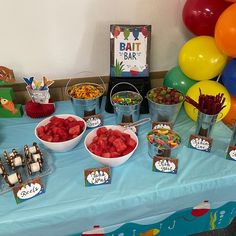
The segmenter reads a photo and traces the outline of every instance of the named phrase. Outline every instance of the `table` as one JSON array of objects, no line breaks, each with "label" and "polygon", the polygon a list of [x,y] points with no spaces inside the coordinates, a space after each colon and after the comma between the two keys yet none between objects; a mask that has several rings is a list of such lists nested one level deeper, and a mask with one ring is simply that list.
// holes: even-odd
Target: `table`
[{"label": "table", "polygon": [[[54,172],[45,179],[46,190],[44,194],[18,205],[15,202],[12,192],[0,195],[0,235],[79,235],[83,232],[92,229],[94,225],[99,225],[104,229],[105,235],[141,235],[186,235],[216,228],[222,228],[227,226],[236,214],[236,162],[225,159],[225,152],[232,132],[221,122],[217,123],[213,131],[214,142],[211,154],[191,149],[186,146],[189,135],[194,132],[195,126],[182,109],[174,128],[182,137],[183,141],[177,155],[179,162],[179,169],[177,174],[165,174],[152,171],[152,161],[147,152],[146,134],[151,128],[150,124],[143,125],[139,131],[139,138],[140,144],[133,156],[123,165],[112,169],[112,184],[93,187],[85,187],[84,180],[84,169],[101,166],[90,157],[83,145],[83,139],[76,148],[69,152],[63,153],[50,152],[53,158],[55,166]],[[31,119],[25,115],[21,118],[0,118],[0,152],[27,144],[37,140],[34,135],[34,128],[41,119]],[[207,200],[210,204],[210,210],[199,218],[192,214],[193,207]],[[70,101],[56,102],[56,114],[66,113],[73,114],[73,110]],[[115,116],[104,112],[104,124],[115,124]],[[147,114],[140,117],[147,117]]]}]

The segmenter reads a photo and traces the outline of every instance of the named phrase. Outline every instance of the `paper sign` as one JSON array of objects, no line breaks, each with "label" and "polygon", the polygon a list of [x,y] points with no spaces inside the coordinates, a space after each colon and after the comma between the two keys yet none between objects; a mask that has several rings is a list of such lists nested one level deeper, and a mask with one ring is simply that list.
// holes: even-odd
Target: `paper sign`
[{"label": "paper sign", "polygon": [[161,157],[157,156],[153,158],[153,171],[158,172],[166,173],[177,174],[178,166],[178,159],[169,157]]},{"label": "paper sign", "polygon": [[85,184],[85,186],[94,186],[106,184],[110,184],[111,182],[111,174],[110,167],[102,167],[100,168],[93,168],[84,170]]},{"label": "paper sign", "polygon": [[167,129],[171,130],[172,128],[172,124],[169,122],[152,122],[152,129]]},{"label": "paper sign", "polygon": [[189,139],[189,147],[194,149],[202,151],[209,152],[211,151],[212,143],[213,139],[207,137],[195,135],[191,135]]},{"label": "paper sign", "polygon": [[15,199],[17,204],[21,203],[32,198],[42,194],[45,192],[45,189],[40,177],[36,177],[36,178],[30,180],[24,183],[18,185],[13,188],[13,191]]},{"label": "paper sign", "polygon": [[[133,131],[134,133],[138,134],[138,126],[130,126],[132,127],[127,127],[127,129],[129,129]],[[120,123],[121,126],[125,126],[130,124],[132,123]]]},{"label": "paper sign", "polygon": [[227,156],[226,157],[227,159],[236,161],[236,146],[229,146],[227,152]]},{"label": "paper sign", "polygon": [[110,46],[111,50],[110,65],[111,63],[110,71],[111,77],[144,77],[149,76],[149,55],[150,47],[151,29],[151,25],[110,25]]},{"label": "paper sign", "polygon": [[102,116],[99,114],[97,115],[93,115],[84,117],[84,119],[86,122],[88,128],[93,128],[101,126],[103,124],[102,120]]}]

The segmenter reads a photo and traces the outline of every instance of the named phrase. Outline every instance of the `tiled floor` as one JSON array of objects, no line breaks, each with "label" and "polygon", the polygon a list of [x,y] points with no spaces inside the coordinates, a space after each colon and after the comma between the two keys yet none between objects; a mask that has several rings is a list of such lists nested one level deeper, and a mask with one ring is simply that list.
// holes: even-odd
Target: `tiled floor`
[{"label": "tiled floor", "polygon": [[192,236],[236,236],[236,217],[229,226],[225,229],[211,231],[197,234],[191,235]]}]

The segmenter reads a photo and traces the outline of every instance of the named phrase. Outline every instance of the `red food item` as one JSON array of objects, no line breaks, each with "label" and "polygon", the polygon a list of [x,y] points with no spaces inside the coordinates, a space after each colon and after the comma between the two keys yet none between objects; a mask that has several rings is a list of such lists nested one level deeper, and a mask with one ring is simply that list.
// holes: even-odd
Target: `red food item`
[{"label": "red food item", "polygon": [[[36,103],[32,101],[28,101],[25,105],[25,109],[26,113],[29,117],[34,118],[46,117],[50,115],[55,112],[55,108],[54,104],[42,104]],[[51,99],[50,102],[52,102]]]},{"label": "red food item", "polygon": [[38,127],[36,131],[37,131],[37,134],[42,140],[50,142],[61,142],[69,140],[74,138],[78,136],[82,133],[84,129],[84,125],[83,121],[78,121],[73,117],[70,116],[65,119],[59,117],[53,116],[47,125]]},{"label": "red food item", "polygon": [[130,135],[126,133],[122,133],[121,131],[117,130],[107,129],[106,127],[102,127],[97,130],[97,136],[94,137],[91,144],[87,146],[89,147],[88,148],[93,154],[107,158],[114,158],[123,156],[128,154],[133,151],[137,144],[135,140],[134,139],[130,137]]}]

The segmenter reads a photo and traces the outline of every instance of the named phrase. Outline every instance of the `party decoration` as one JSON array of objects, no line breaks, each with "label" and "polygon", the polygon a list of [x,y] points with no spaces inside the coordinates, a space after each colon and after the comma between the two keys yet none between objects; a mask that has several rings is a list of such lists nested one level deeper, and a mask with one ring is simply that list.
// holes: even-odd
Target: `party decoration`
[{"label": "party decoration", "polygon": [[224,85],[227,89],[231,95],[236,96],[236,59],[231,59],[226,65],[223,71],[222,76],[222,81]]},{"label": "party decoration", "polygon": [[149,75],[149,53],[150,49],[151,29],[151,25],[110,25],[110,47],[111,51],[110,64],[110,71],[111,77],[145,77]]},{"label": "party decoration", "polygon": [[10,118],[21,117],[23,114],[23,109],[21,104],[14,104],[14,100],[15,96],[12,88],[0,88],[0,116],[1,118],[5,117],[6,118]]},{"label": "party decoration", "polygon": [[[200,89],[203,94],[206,94],[215,96],[220,93],[224,95],[225,99],[224,104],[225,106],[221,111],[217,118],[217,122],[224,118],[227,114],[229,112],[231,103],[230,99],[230,95],[225,87],[219,83],[215,81],[207,80],[204,81],[201,81],[195,84],[188,90],[187,95],[188,96],[192,98],[195,102],[197,102],[200,94]],[[197,119],[197,113],[198,115],[197,109],[194,108],[194,106],[186,102],[185,101],[184,106],[185,110],[187,114],[192,120],[196,121]]]},{"label": "party decoration", "polygon": [[185,95],[190,87],[196,83],[197,81],[191,79],[184,74],[181,70],[179,66],[177,66],[168,71],[164,78],[163,85],[173,88],[181,92]]},{"label": "party decoration", "polygon": [[216,24],[215,29],[215,37],[216,43],[218,47],[221,51],[227,55],[232,57],[236,57],[236,43],[235,45],[236,39],[236,3],[234,3],[225,10],[220,16]]},{"label": "party decoration", "polygon": [[187,0],[185,3],[183,10],[182,15],[183,20],[187,28],[194,34],[199,36],[202,35],[214,36],[215,25],[218,19],[221,14],[230,4],[225,1],[219,0]]},{"label": "party decoration", "polygon": [[51,80],[49,80],[45,77],[43,77],[41,81],[36,80],[34,77],[29,77],[31,78],[23,78],[26,84],[27,84],[26,88],[33,102],[39,103],[41,104],[45,104],[49,103],[50,96],[49,91],[49,86],[50,86],[55,82]]},{"label": "party decoration", "polygon": [[211,79],[221,73],[226,63],[227,56],[222,53],[216,46],[214,38],[209,36],[199,36],[189,40],[181,49],[179,55],[179,65],[183,73],[190,78],[194,80],[206,80]]},{"label": "party decoration", "polygon": [[13,70],[10,69],[6,67],[2,66],[0,66],[0,84],[3,84],[15,82],[15,78],[14,75]]},{"label": "party decoration", "polygon": [[232,96],[230,96],[231,102],[231,106],[229,111],[222,121],[227,125],[232,128],[233,128],[236,123],[236,97]]},{"label": "party decoration", "polygon": [[36,80],[33,76],[28,78],[23,78],[23,79],[27,86],[26,87],[27,90],[29,95],[32,100],[27,102],[25,105],[26,114],[30,117],[33,118],[38,118],[48,116],[52,114],[55,110],[55,106],[51,99],[50,100],[49,86],[51,86],[54,82],[53,80],[49,80],[45,77],[42,78],[41,81]]}]

